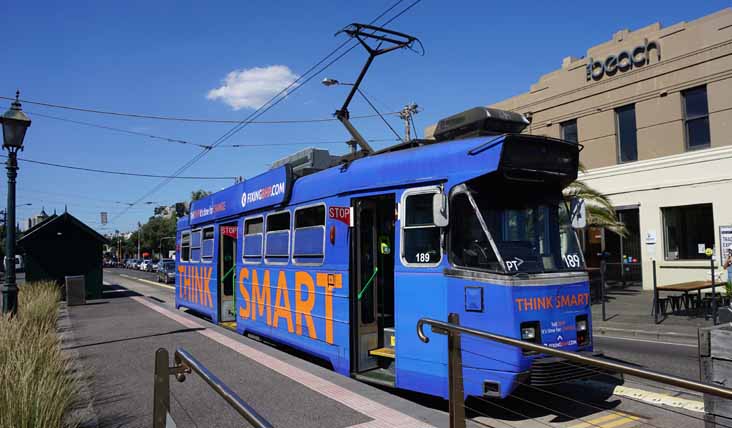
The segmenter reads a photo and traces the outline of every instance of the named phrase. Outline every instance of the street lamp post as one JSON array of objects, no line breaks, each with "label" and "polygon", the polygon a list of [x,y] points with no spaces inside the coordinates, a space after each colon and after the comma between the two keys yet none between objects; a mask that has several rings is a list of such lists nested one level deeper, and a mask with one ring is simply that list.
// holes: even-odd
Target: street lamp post
[{"label": "street lamp post", "polygon": [[19,99],[19,91],[17,91],[15,100],[1,118],[3,133],[3,148],[8,151],[8,158],[6,165],[8,180],[6,235],[6,253],[5,262],[6,266],[5,279],[1,289],[2,297],[2,313],[14,315],[17,311],[17,290],[15,266],[15,230],[16,218],[15,200],[16,180],[18,167],[17,162],[17,152],[23,149],[23,143],[26,132],[32,121],[23,113]]}]

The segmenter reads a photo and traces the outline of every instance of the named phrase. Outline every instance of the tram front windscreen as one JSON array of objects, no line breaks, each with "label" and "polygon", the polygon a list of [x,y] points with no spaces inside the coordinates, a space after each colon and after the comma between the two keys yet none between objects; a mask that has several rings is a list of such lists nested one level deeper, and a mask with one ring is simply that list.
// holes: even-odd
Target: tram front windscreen
[{"label": "tram front windscreen", "polygon": [[541,273],[584,270],[584,263],[575,232],[571,225],[567,206],[557,185],[516,182],[493,176],[469,183],[466,191],[453,196],[450,214],[450,252],[453,263],[464,268],[505,273]]}]

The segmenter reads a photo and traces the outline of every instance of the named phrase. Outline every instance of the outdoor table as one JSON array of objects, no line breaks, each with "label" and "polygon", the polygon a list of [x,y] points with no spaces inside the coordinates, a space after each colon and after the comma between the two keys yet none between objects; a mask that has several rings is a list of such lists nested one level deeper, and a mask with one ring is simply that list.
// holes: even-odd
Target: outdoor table
[{"label": "outdoor table", "polygon": [[688,311],[690,306],[689,293],[694,291],[698,292],[699,302],[701,302],[701,290],[710,288],[714,285],[710,279],[705,281],[694,281],[682,283],[672,284],[657,287],[658,292],[664,291],[668,292],[672,291],[684,293],[684,300]]}]

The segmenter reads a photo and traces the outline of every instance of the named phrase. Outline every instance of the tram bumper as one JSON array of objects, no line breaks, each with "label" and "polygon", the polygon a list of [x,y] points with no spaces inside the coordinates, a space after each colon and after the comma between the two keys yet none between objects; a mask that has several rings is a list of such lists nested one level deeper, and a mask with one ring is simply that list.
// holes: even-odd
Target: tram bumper
[{"label": "tram bumper", "polygon": [[[622,374],[585,364],[569,361],[559,357],[539,356],[532,359],[528,370],[520,372],[511,372],[475,369],[465,368],[465,378],[479,379],[489,371],[489,376],[484,377],[480,385],[474,385],[470,388],[465,385],[467,395],[474,395],[495,398],[507,398],[517,387],[549,387],[574,381],[591,380],[618,385],[624,382]],[[576,353],[589,357],[599,358],[603,357],[603,353],[588,351],[577,351]],[[467,371],[474,371],[470,375]]]},{"label": "tram bumper", "polygon": [[[602,368],[596,367],[581,363],[569,361],[559,357],[548,357],[538,357],[533,359],[528,374],[528,383],[533,386],[541,387],[545,386],[549,386],[572,381],[594,378],[615,378],[618,374]],[[601,353],[584,351],[579,351],[578,354],[589,357],[598,358],[602,357]]]}]

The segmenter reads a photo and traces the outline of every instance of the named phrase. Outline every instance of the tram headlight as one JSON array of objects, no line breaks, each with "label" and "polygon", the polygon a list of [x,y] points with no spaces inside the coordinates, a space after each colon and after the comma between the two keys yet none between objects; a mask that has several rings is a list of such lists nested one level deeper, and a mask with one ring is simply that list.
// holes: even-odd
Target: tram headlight
[{"label": "tram headlight", "polygon": [[522,327],[521,330],[521,336],[522,340],[531,341],[533,341],[536,337],[536,330],[533,326],[531,327]]},{"label": "tram headlight", "polygon": [[[521,339],[524,341],[533,343],[537,344],[541,344],[541,336],[540,323],[537,321],[530,321],[528,322],[521,322],[520,327]],[[521,352],[525,355],[535,355],[537,351],[532,351],[524,349]]]},{"label": "tram headlight", "polygon": [[577,346],[587,346],[591,344],[588,320],[587,315],[580,315],[576,317],[576,330]]},{"label": "tram headlight", "polygon": [[538,321],[530,321],[528,322],[522,322],[520,326],[521,338],[522,340],[535,343],[539,343],[541,338],[540,337],[540,325]]}]

